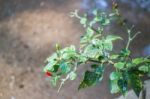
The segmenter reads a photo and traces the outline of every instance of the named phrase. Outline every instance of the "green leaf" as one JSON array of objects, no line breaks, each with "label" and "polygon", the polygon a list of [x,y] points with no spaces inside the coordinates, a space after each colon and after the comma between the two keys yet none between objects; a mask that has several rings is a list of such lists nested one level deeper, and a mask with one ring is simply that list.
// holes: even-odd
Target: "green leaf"
[{"label": "green leaf", "polygon": [[99,49],[95,47],[91,44],[89,45],[88,45],[85,49],[83,54],[87,57],[92,58],[98,58],[100,54],[101,56],[102,52],[100,49]]},{"label": "green leaf", "polygon": [[77,74],[76,73],[72,71],[69,75],[70,79],[71,80],[75,80],[77,76]]},{"label": "green leaf", "polygon": [[107,51],[112,51],[113,47],[113,45],[112,41],[108,41],[106,39],[103,45],[104,49],[109,50]]},{"label": "green leaf", "polygon": [[126,49],[122,49],[119,55],[122,57],[124,57],[129,56],[131,52],[129,51],[131,50]]},{"label": "green leaf", "polygon": [[97,82],[101,80],[102,74],[98,74],[94,72],[88,71],[86,71],[84,77],[83,81],[81,82],[78,89],[80,90],[80,89],[84,88],[95,85]]},{"label": "green leaf", "polygon": [[110,75],[110,86],[111,92],[112,94],[117,93],[120,91],[118,84],[118,81],[121,77],[121,73],[117,72],[112,72]]},{"label": "green leaf", "polygon": [[56,86],[57,84],[57,82],[59,78],[59,76],[54,76],[56,77],[52,77],[50,81],[53,86]]},{"label": "green leaf", "polygon": [[55,60],[56,58],[57,60],[57,54],[55,53],[53,54],[45,60],[48,62],[50,62]]},{"label": "green leaf", "polygon": [[133,72],[132,72],[129,77],[130,77],[130,82],[133,89],[137,96],[139,97],[140,93],[141,92],[143,88],[143,84],[138,74]]},{"label": "green leaf", "polygon": [[98,10],[96,9],[94,9],[92,13],[95,15],[99,14],[98,13]]},{"label": "green leaf", "polygon": [[99,66],[97,64],[93,64],[92,63],[91,68],[95,69]]},{"label": "green leaf", "polygon": [[86,27],[87,19],[83,17],[80,19],[80,23],[85,27]]},{"label": "green leaf", "polygon": [[53,69],[54,67],[53,72],[57,72],[59,68],[59,65],[55,65],[54,64]]},{"label": "green leaf", "polygon": [[109,19],[105,19],[105,20],[102,24],[102,25],[106,25],[110,24],[110,20]]},{"label": "green leaf", "polygon": [[123,69],[125,65],[125,63],[123,62],[117,62],[119,63],[115,63],[114,66],[119,69]]},{"label": "green leaf", "polygon": [[57,63],[56,61],[52,61],[48,62],[48,63],[44,68],[43,70],[44,72],[49,71],[54,71],[54,65],[58,64]]},{"label": "green leaf", "polygon": [[136,58],[132,60],[132,63],[137,65],[144,62],[144,58]]},{"label": "green leaf", "polygon": [[111,87],[110,92],[113,94],[118,93],[120,90],[117,82],[119,81],[116,80],[111,80],[110,83],[110,89]]},{"label": "green leaf", "polygon": [[127,79],[119,79],[118,81],[118,85],[121,92],[125,97],[126,92],[127,94],[128,88],[128,83]]},{"label": "green leaf", "polygon": [[103,75],[102,74],[104,71],[104,67],[100,64],[97,68],[96,67],[94,72],[99,75]]},{"label": "green leaf", "polygon": [[112,55],[111,54],[110,59],[117,59],[119,55]]},{"label": "green leaf", "polygon": [[74,59],[78,56],[77,55],[76,51],[75,46],[71,45],[70,47],[67,47],[61,50],[61,57],[66,60],[73,59]]},{"label": "green leaf", "polygon": [[104,41],[104,45],[103,43],[105,49],[109,51],[112,51],[113,47],[113,42],[112,44],[113,41],[119,39],[123,39],[121,37],[113,35],[108,35]]},{"label": "green leaf", "polygon": [[122,38],[118,36],[112,35],[108,35],[106,38],[106,40],[110,41],[114,41],[120,39],[122,40]]},{"label": "green leaf", "polygon": [[142,65],[144,66],[140,66],[139,69],[139,70],[144,72],[145,73],[149,73],[150,71],[150,66]]},{"label": "green leaf", "polygon": [[93,34],[94,33],[93,28],[92,30],[89,26],[86,30],[87,33],[89,33]]},{"label": "green leaf", "polygon": [[126,66],[128,68],[132,68],[134,65],[131,63],[127,63]]},{"label": "green leaf", "polygon": [[86,56],[82,54],[78,56],[79,63],[84,63],[88,60]]},{"label": "green leaf", "polygon": [[81,35],[80,43],[82,44],[90,42],[93,38],[94,33],[92,29],[91,31],[91,28],[87,28],[86,32],[82,37]]},{"label": "green leaf", "polygon": [[69,72],[71,68],[69,67],[67,63],[63,62],[61,62],[60,65],[60,69],[62,73],[68,73]]},{"label": "green leaf", "polygon": [[100,24],[104,26],[105,26],[109,24],[110,24],[110,19],[104,18],[101,17],[100,20]]},{"label": "green leaf", "polygon": [[110,80],[116,80],[120,79],[121,75],[121,73],[119,72],[112,72],[110,75]]}]

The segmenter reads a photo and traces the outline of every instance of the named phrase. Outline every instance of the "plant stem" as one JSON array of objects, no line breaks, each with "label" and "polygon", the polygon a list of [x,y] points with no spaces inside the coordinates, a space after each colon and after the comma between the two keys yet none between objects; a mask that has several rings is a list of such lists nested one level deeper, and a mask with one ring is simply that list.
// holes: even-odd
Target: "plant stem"
[{"label": "plant stem", "polygon": [[59,88],[57,92],[58,94],[60,91],[60,90],[64,84],[69,78],[70,74],[69,76],[68,74],[64,80],[63,78]]},{"label": "plant stem", "polygon": [[[66,77],[67,78],[62,79],[62,81],[59,88],[57,92],[58,94],[60,91],[60,90],[66,81],[69,79],[71,71]],[[75,72],[77,69],[78,64],[76,62],[75,64],[75,68],[74,66],[73,72]]]},{"label": "plant stem", "polygon": [[130,30],[126,31],[128,32],[128,43],[127,41],[126,49],[128,49],[130,44],[131,43],[133,39],[135,39],[136,36],[142,32],[139,32],[135,33],[132,37],[131,34],[132,30],[134,27],[133,25]]}]

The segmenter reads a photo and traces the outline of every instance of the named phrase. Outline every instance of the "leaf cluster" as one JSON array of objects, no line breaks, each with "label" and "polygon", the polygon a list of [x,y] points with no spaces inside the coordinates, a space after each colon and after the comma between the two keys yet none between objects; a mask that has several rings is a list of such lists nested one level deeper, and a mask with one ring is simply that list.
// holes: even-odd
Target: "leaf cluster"
[{"label": "leaf cluster", "polygon": [[109,26],[112,21],[117,17],[118,13],[119,12],[115,10],[115,12],[108,14],[98,10],[94,10],[93,12],[93,16],[90,20],[86,14],[84,14],[81,16],[78,15],[78,11],[76,10],[76,11],[71,13],[71,16],[74,17],[78,18],[85,29],[85,34],[81,37],[80,42],[80,49],[76,49],[75,46],[72,45],[63,49],[61,49],[57,44],[56,49],[56,53],[52,54],[51,56],[47,58],[46,62],[47,62],[45,67],[44,68],[44,72],[48,71],[52,72],[53,76],[51,77],[51,81],[54,86],[56,86],[59,79],[61,83],[59,90],[67,80],[75,80],[77,76],[76,72],[78,67],[82,64],[86,64],[87,62],[91,62],[91,69],[86,71],[85,71],[83,79],[80,84],[78,88],[79,90],[85,88],[95,85],[98,83],[100,83],[105,76],[104,73],[106,66],[111,66],[115,69],[110,74],[109,80],[110,84],[110,92],[114,94],[115,93],[122,93],[124,96],[130,88],[133,88],[138,97],[143,88],[143,82],[141,79],[141,77],[145,76],[150,74],[150,61],[149,57],[142,57],[132,58],[131,55],[131,51],[129,50],[129,46],[132,40],[136,37],[138,33],[134,34],[136,35],[131,36],[132,30],[133,29],[127,29],[128,39],[127,45],[118,52],[114,53],[113,49],[114,41],[119,40],[123,40],[120,36],[116,35],[104,35],[105,33],[105,27]]}]

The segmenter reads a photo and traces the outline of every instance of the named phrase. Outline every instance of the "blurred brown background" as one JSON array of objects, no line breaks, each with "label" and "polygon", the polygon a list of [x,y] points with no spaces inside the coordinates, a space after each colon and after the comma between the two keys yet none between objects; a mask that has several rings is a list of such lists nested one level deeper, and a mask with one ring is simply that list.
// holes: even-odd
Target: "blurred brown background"
[{"label": "blurred brown background", "polygon": [[[104,79],[101,84],[78,92],[77,88],[82,75],[82,70],[86,67],[81,67],[79,71],[79,78],[75,81],[66,83],[59,94],[57,94],[57,89],[50,86],[50,83],[46,77],[41,72],[44,64],[44,60],[52,53],[54,52],[54,47],[56,43],[60,43],[64,47],[74,43],[78,47],[80,37],[84,31],[82,27],[79,23],[77,19],[71,18],[69,17],[69,13],[75,9],[79,9],[81,11],[86,11],[90,14],[93,8],[96,7],[100,9],[105,9],[109,10],[111,7],[111,1],[107,2],[106,0],[0,0],[0,99],[111,99],[116,96],[110,94],[108,87],[107,79]],[[133,56],[145,56],[150,54],[150,20],[149,5],[145,7],[136,2],[132,2],[127,0],[122,0],[122,2],[118,2],[120,7],[119,8],[122,14],[130,24],[134,24],[136,26],[136,30],[142,31],[142,34],[132,43],[131,48],[133,52]],[[110,30],[114,33],[126,37],[126,34],[120,29],[116,26],[110,26]],[[125,44],[125,42],[115,44],[115,49],[117,50]],[[105,73],[106,77],[108,77],[109,72]],[[107,69],[107,71],[111,71],[111,69]],[[150,4],[149,2],[145,4]]]}]

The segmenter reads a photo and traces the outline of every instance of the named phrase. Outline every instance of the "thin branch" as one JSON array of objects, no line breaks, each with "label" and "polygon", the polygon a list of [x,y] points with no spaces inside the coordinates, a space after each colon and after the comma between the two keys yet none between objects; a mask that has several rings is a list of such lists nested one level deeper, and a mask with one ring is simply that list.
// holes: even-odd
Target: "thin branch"
[{"label": "thin branch", "polygon": [[64,84],[69,78],[70,75],[68,74],[64,80],[63,78],[59,88],[57,92],[58,94],[60,91],[60,90]]},{"label": "thin branch", "polygon": [[128,41],[126,47],[126,49],[128,49],[130,44],[131,43],[134,38],[135,40],[135,36],[136,38],[138,34],[139,35],[141,32],[134,33],[136,34],[132,36],[131,35],[132,30],[134,27],[133,25],[128,31],[127,29],[128,37]]},{"label": "thin branch", "polygon": [[136,38],[134,37],[138,37],[136,36],[138,35],[142,32],[137,32],[132,38],[132,40]]},{"label": "thin branch", "polygon": [[[69,79],[70,75],[70,74],[72,71],[65,77],[67,78],[62,79],[62,81],[57,92],[58,93],[59,93],[65,82]],[[73,70],[74,73],[77,69],[78,63],[76,61],[75,66]]]},{"label": "thin branch", "polygon": [[89,58],[88,61],[97,63],[101,63],[102,62]]}]

